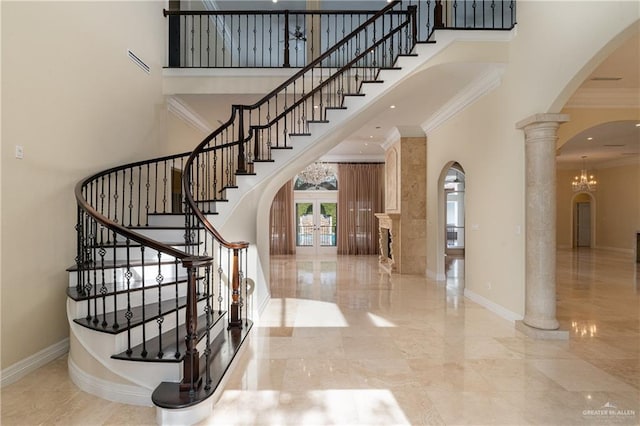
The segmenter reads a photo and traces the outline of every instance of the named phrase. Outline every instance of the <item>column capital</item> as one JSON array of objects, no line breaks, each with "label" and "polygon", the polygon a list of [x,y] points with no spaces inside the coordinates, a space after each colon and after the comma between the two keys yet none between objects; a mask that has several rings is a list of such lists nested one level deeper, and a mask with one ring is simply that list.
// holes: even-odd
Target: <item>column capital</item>
[{"label": "column capital", "polygon": [[516,123],[516,129],[525,129],[532,125],[537,125],[549,123],[557,123],[559,124],[570,121],[570,118],[568,114],[559,114],[543,113],[539,113],[531,116]]}]

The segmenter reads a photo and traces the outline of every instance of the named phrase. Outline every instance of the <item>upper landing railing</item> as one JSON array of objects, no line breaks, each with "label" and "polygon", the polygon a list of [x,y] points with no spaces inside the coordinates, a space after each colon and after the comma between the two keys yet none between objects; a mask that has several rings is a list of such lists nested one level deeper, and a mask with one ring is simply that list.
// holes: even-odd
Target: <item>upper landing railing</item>
[{"label": "upper landing railing", "polygon": [[[304,67],[375,14],[378,10],[327,10],[221,11],[164,10],[169,22],[169,41],[168,68],[232,68],[255,67],[259,68]],[[516,24],[516,0],[437,0],[405,0],[395,13],[402,13],[415,5],[417,12],[417,42],[428,41],[435,29],[476,29],[509,30]]]}]

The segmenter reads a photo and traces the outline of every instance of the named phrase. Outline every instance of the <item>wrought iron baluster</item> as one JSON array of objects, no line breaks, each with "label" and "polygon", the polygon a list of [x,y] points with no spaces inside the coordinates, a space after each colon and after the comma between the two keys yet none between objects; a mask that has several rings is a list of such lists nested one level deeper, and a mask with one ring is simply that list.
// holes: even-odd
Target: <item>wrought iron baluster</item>
[{"label": "wrought iron baluster", "polygon": [[114,318],[112,326],[113,330],[118,330],[120,326],[118,323],[117,313],[118,311],[118,304],[117,300],[118,294],[117,281],[118,283],[117,274],[116,262],[118,258],[117,255],[117,251],[118,247],[116,241],[116,233],[117,232],[113,231],[113,259],[114,263],[113,272],[113,305],[114,303],[113,312],[113,318]]},{"label": "wrought iron baluster", "polygon": [[145,247],[143,244],[140,249],[141,251],[141,301],[142,318],[141,322],[142,332],[142,348],[141,357],[146,358],[148,353],[146,347],[146,306],[145,293],[146,285],[145,274],[146,270],[145,263]]},{"label": "wrought iron baluster", "polygon": [[158,349],[157,358],[163,359],[164,352],[163,354],[162,336],[162,325],[164,321],[164,318],[162,310],[162,285],[164,278],[162,274],[162,254],[159,250],[157,255],[158,261],[158,273],[156,277],[156,281],[158,289],[158,315],[156,321],[158,325]]},{"label": "wrought iron baluster", "polygon": [[130,250],[130,240],[128,237],[126,240],[126,271],[125,275],[127,292],[127,306],[125,314],[125,318],[127,321],[127,347],[126,354],[130,356],[132,354],[131,337],[131,321],[133,314],[131,308],[131,279],[133,275],[131,271]]},{"label": "wrought iron baluster", "polygon": [[175,319],[176,325],[175,329],[176,349],[174,355],[175,358],[178,359],[180,358],[181,354],[179,350],[180,346],[179,345],[180,336],[179,329],[180,320],[179,322],[179,284],[180,280],[178,279],[179,275],[178,276],[179,270],[179,263],[178,259],[174,259],[174,273],[176,278],[175,281]]},{"label": "wrought iron baluster", "polygon": [[146,185],[145,183],[146,191],[146,203],[145,210],[146,208],[145,222],[145,226],[148,226],[149,224],[148,220],[149,216],[150,202],[150,186],[151,188],[150,179],[150,165],[148,162],[146,167],[147,171],[146,176]]},{"label": "wrought iron baluster", "polygon": [[168,182],[167,173],[167,161],[165,161],[164,160],[162,170],[163,168],[163,196],[162,200],[163,206],[163,213],[167,212],[166,208],[167,204],[167,180]]}]

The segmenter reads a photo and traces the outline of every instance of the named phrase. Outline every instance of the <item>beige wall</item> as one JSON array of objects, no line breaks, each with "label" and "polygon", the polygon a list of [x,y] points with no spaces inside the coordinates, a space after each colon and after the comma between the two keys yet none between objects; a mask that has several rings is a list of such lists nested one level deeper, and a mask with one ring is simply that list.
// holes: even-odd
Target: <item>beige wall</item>
[{"label": "beige wall", "polygon": [[[547,2],[518,1],[518,22],[517,35],[509,45],[509,60],[503,79],[502,85],[438,128],[428,132],[427,177],[428,222],[427,235],[438,235],[438,218],[442,213],[438,203],[438,179],[444,167],[451,161],[459,161],[466,173],[466,254],[465,271],[466,289],[517,315],[524,314],[524,187],[524,133],[514,128],[517,122],[537,113],[560,112],[554,105],[561,98],[567,98],[566,88],[575,85],[575,77],[594,64],[594,55],[623,30],[638,20],[638,7],[634,2],[553,2],[553,7]],[[438,238],[428,238],[428,275],[437,276],[443,272],[442,245]]]},{"label": "beige wall", "polygon": [[[68,284],[66,268],[73,264],[75,255],[75,200],[73,194],[74,185],[83,177],[111,166],[150,157],[160,151],[159,144],[165,131],[161,71],[164,60],[165,20],[162,15],[163,2],[3,2],[2,6],[2,188],[2,256],[1,273],[2,369],[7,367],[67,337],[68,329],[65,308],[65,290]],[[152,68],[148,76],[128,59],[127,48],[131,50]],[[14,159],[14,145],[24,145],[24,160]]]},{"label": "beige wall", "polygon": [[[595,247],[625,251],[634,252],[636,241],[636,232],[640,232],[640,163],[635,163],[614,167],[599,168],[595,170],[598,186],[597,191],[592,194],[595,200],[592,204],[592,216],[595,220]],[[573,212],[574,195],[570,183],[574,176],[579,174],[580,170],[557,170],[557,243],[559,247],[571,247],[574,239],[573,232]]]}]

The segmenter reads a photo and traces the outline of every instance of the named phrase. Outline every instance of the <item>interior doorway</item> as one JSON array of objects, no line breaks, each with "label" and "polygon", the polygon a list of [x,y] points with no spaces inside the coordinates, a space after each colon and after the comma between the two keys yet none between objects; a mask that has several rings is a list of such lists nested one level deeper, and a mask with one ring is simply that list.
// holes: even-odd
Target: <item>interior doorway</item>
[{"label": "interior doorway", "polygon": [[595,247],[595,200],[592,194],[586,192],[582,192],[575,195],[572,200],[572,245],[577,248],[582,247]]},{"label": "interior doorway", "polygon": [[466,215],[465,200],[465,190],[466,180],[464,168],[458,162],[450,162],[442,170],[438,183],[439,216],[438,226],[441,230],[438,237],[438,247],[442,256],[442,260],[438,267],[438,280],[446,280],[447,286],[463,290],[464,286],[465,254],[465,219]]},{"label": "interior doorway", "polygon": [[331,198],[316,198],[300,199],[296,197],[294,211],[295,209],[296,243],[296,253],[301,254],[313,255],[322,254],[336,254],[337,250],[337,201],[335,197]]}]

